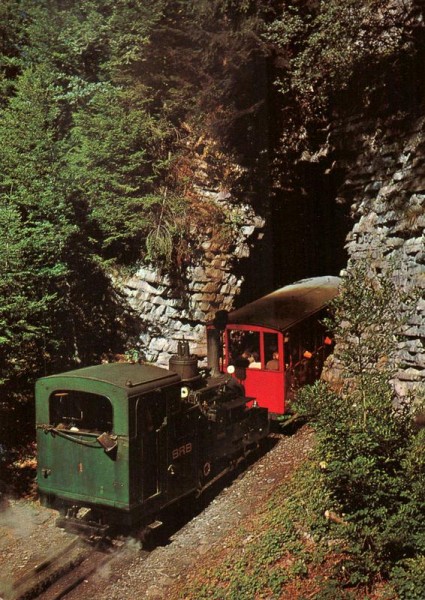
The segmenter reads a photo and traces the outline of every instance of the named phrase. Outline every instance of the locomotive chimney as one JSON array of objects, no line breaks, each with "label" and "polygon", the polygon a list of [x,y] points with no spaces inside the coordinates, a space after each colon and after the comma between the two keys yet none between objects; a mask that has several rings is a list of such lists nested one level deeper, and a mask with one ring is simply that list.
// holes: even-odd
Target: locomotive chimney
[{"label": "locomotive chimney", "polygon": [[211,368],[211,377],[218,377],[220,374],[220,333],[215,327],[207,330],[207,357],[208,367]]},{"label": "locomotive chimney", "polygon": [[211,369],[211,376],[216,377],[220,375],[220,359],[222,350],[221,345],[221,333],[225,330],[228,320],[228,312],[224,310],[219,310],[215,315],[213,322],[213,328],[207,328],[207,345],[208,365]]},{"label": "locomotive chimney", "polygon": [[198,367],[198,360],[196,355],[191,355],[188,341],[184,340],[179,341],[177,345],[177,354],[172,356],[169,361],[169,369],[177,373],[181,377],[182,381],[189,382],[195,381],[200,378]]}]

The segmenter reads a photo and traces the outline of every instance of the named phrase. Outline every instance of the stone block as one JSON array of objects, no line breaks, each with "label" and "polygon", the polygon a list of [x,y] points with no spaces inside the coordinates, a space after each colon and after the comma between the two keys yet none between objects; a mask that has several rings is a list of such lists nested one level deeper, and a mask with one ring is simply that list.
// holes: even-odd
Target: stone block
[{"label": "stone block", "polygon": [[379,191],[382,187],[382,181],[378,180],[374,181],[373,181],[365,186],[364,190],[366,191],[364,192],[375,192]]},{"label": "stone block", "polygon": [[202,292],[205,293],[213,293],[217,291],[217,284],[212,282],[210,282],[202,286]]},{"label": "stone block", "polygon": [[405,240],[403,238],[395,237],[390,237],[385,240],[385,244],[388,248],[393,249],[401,248],[404,244]]},{"label": "stone block", "polygon": [[203,301],[207,302],[211,302],[216,301],[218,295],[209,293],[207,294],[202,294]]},{"label": "stone block", "polygon": [[205,284],[194,281],[190,281],[188,284],[187,288],[189,292],[199,292],[203,290]]},{"label": "stone block", "polygon": [[412,382],[406,381],[402,381],[398,379],[397,380],[398,374],[395,379],[393,381],[393,386],[396,393],[399,397],[403,398],[409,396],[410,394],[414,389],[414,385]]},{"label": "stone block", "polygon": [[423,328],[416,326],[408,326],[403,333],[408,336],[415,337],[420,337],[424,335],[424,333]]},{"label": "stone block", "polygon": [[425,384],[425,370],[409,367],[409,368],[401,370],[397,372],[397,378],[403,381],[419,382],[423,381]]},{"label": "stone block", "polygon": [[397,171],[397,172],[393,174],[393,180],[397,182],[401,181],[406,178],[407,174],[402,169],[401,171]]},{"label": "stone block", "polygon": [[377,220],[377,224],[397,223],[400,219],[399,215],[394,211],[392,210],[387,210],[379,213]]},{"label": "stone block", "polygon": [[403,165],[407,163],[412,157],[412,152],[408,151],[400,154],[397,160],[398,164],[402,164]]},{"label": "stone block", "polygon": [[204,322],[206,317],[206,314],[200,310],[194,310],[192,314],[192,320]]},{"label": "stone block", "polygon": [[236,257],[240,259],[244,258],[248,258],[250,254],[250,250],[248,245],[246,244],[240,244],[236,249],[234,253]]},{"label": "stone block", "polygon": [[163,350],[167,344],[167,340],[162,337],[158,337],[160,338],[155,338],[150,342],[148,350],[150,352],[159,352]]},{"label": "stone block", "polygon": [[425,201],[425,194],[420,194],[416,193],[412,195],[410,199],[411,203],[422,205]]},{"label": "stone block", "polygon": [[415,254],[419,252],[423,251],[424,245],[424,240],[421,238],[413,238],[405,241],[404,248],[404,249],[407,254]]},{"label": "stone block", "polygon": [[174,308],[170,306],[167,306],[165,312],[165,317],[168,319],[173,319],[179,315],[179,311]]},{"label": "stone block", "polygon": [[253,234],[255,230],[255,226],[254,225],[251,225],[247,226],[242,226],[240,229],[240,233],[241,231],[242,235],[248,238],[249,237]]},{"label": "stone block", "polygon": [[161,317],[164,313],[166,309],[166,306],[164,305],[159,305],[152,311],[152,316],[155,318],[157,318]]},{"label": "stone block", "polygon": [[209,268],[207,271],[208,276],[207,281],[212,281],[210,280],[217,281],[221,281],[224,272],[219,269],[213,268]]},{"label": "stone block", "polygon": [[137,272],[136,277],[141,280],[146,281],[150,283],[160,283],[163,285],[170,285],[170,280],[168,275],[162,274],[157,270],[145,266],[140,268]]},{"label": "stone block", "polygon": [[196,280],[198,282],[205,282],[209,280],[209,278],[207,274],[205,269],[202,267],[198,266],[193,269],[189,269],[188,272],[189,275],[192,280]]},{"label": "stone block", "polygon": [[193,306],[194,306],[198,303],[204,300],[204,294],[200,293],[195,293],[194,295],[193,293],[190,299],[190,305]]}]

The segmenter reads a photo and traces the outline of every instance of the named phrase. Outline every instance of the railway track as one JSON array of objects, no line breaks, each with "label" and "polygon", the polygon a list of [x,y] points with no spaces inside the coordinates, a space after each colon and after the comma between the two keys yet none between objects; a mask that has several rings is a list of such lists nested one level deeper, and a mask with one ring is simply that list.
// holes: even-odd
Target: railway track
[{"label": "railway track", "polygon": [[44,559],[34,566],[28,569],[5,590],[0,590],[1,600],[58,600],[67,596],[102,568],[108,568],[108,564],[112,565],[113,561],[125,550],[125,543],[118,545],[112,544],[101,549],[93,547],[76,535],[75,538],[57,553]]},{"label": "railway track", "polygon": [[[68,597],[73,598],[84,597],[84,591],[76,590],[81,587],[98,572],[113,574],[114,570],[114,560],[123,560],[123,553],[128,552],[130,561],[134,556],[135,549],[134,540],[143,539],[134,531],[132,548],[122,539],[116,539],[100,548],[90,544],[77,534],[58,552],[46,557],[42,557],[38,563],[27,569],[5,589],[0,586],[0,600],[57,600]],[[202,500],[197,508],[190,508],[187,513],[181,510],[168,519],[168,524],[155,533],[152,539],[145,540],[145,549],[136,548],[139,559],[143,560],[158,544],[162,545],[167,538],[204,508]],[[269,435],[268,442],[258,454],[263,457],[284,435],[276,432]],[[210,495],[206,493],[205,504],[218,493],[216,488]],[[229,475],[230,480],[238,477],[238,469]],[[228,479],[218,482],[219,488],[228,484]],[[257,456],[248,458],[248,464],[260,457]]]},{"label": "railway track", "polygon": [[40,594],[51,585],[73,569],[87,558],[90,554],[92,550],[87,546],[76,536],[58,552],[42,559],[39,563],[27,569],[17,578],[12,583],[7,590],[1,590],[3,600],[29,600],[40,597]]}]

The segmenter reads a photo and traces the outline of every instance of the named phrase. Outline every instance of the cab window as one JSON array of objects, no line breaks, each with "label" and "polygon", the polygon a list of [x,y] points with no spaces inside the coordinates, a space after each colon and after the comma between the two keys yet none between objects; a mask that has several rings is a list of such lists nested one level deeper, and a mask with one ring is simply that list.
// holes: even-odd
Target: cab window
[{"label": "cab window", "polygon": [[247,367],[250,363],[254,362],[258,363],[260,360],[260,333],[256,331],[229,330],[229,364],[233,364],[236,366],[243,366]]},{"label": "cab window", "polygon": [[113,421],[113,411],[111,403],[107,397],[101,395],[85,392],[69,390],[60,390],[53,393],[50,398],[49,408],[50,410],[50,424],[56,428],[69,429],[97,432],[111,432]]},{"label": "cab window", "polygon": [[272,370],[276,371],[281,369],[282,359],[279,355],[278,348],[278,334],[274,333],[264,333],[264,346],[265,364],[267,370]]}]

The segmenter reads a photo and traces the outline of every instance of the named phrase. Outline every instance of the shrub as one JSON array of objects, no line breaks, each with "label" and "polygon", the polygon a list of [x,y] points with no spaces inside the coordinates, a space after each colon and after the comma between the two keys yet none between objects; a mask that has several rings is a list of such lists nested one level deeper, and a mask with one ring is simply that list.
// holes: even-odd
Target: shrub
[{"label": "shrub", "polygon": [[395,567],[392,573],[392,581],[400,599],[401,600],[423,600],[425,597],[425,555],[421,555],[412,559],[407,559]]},{"label": "shrub", "polygon": [[[316,429],[318,438],[318,460],[324,475],[323,483],[332,505],[339,508],[339,517],[346,525],[345,534],[347,556],[344,566],[344,579],[351,585],[369,583],[379,577],[387,577],[397,563],[425,552],[425,484],[424,433],[417,435],[413,426],[414,410],[411,403],[398,399],[390,382],[395,363],[396,335],[401,329],[400,307],[408,301],[406,294],[400,291],[389,275],[377,274],[369,264],[361,263],[351,269],[345,278],[340,295],[334,304],[334,320],[333,327],[337,341],[337,354],[345,378],[340,392],[332,391],[323,381],[299,392],[296,409],[303,414],[309,414]],[[405,565],[396,570],[398,581],[406,569]]]}]

